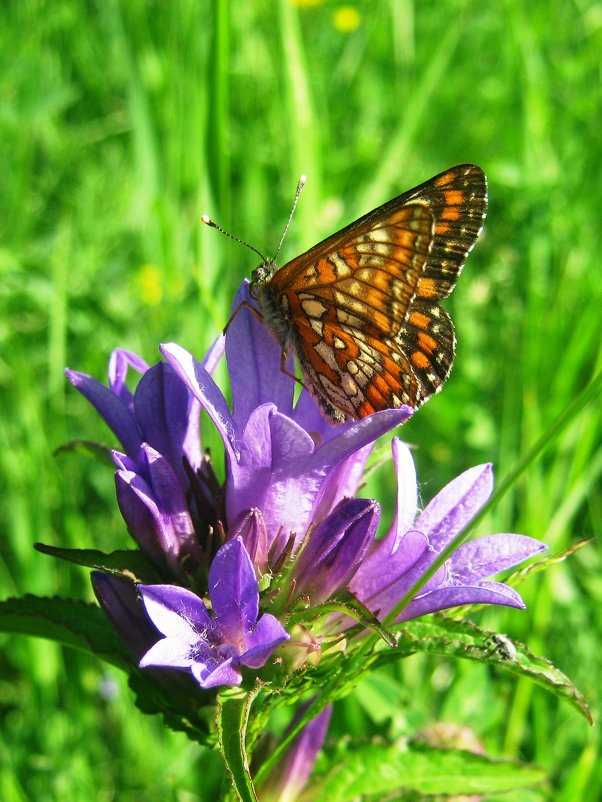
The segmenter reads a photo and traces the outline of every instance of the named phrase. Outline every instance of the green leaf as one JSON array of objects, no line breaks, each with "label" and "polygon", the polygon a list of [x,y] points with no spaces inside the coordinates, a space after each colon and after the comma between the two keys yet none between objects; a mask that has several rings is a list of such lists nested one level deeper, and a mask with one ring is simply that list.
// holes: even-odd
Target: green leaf
[{"label": "green leaf", "polygon": [[129,670],[132,666],[132,659],[122,642],[111,626],[102,610],[98,606],[84,602],[58,598],[45,598],[29,595],[16,599],[10,599],[0,602],[0,631],[41,637],[93,654],[122,669]]},{"label": "green leaf", "polygon": [[511,640],[503,635],[480,628],[468,621],[456,621],[441,614],[405,622],[398,634],[397,648],[377,654],[376,664],[383,664],[419,652],[423,652],[451,657],[459,657],[496,665],[519,676],[529,678],[560,698],[566,700],[592,724],[591,714],[585,699],[568,677],[545,658],[533,655],[524,644]]},{"label": "green leaf", "polygon": [[242,802],[258,802],[251,776],[246,750],[246,732],[252,703],[260,688],[259,686],[251,692],[238,688],[228,688],[218,693],[218,707],[216,719],[218,734],[219,747],[238,798]]},{"label": "green leaf", "polygon": [[538,561],[514,572],[504,578],[504,583],[508,584],[514,587],[518,585],[533,574],[546,570],[570,557],[583,548],[593,543],[594,538],[588,538],[575,543],[560,551],[542,558],[539,558]]},{"label": "green leaf", "polygon": [[145,715],[160,715],[166,727],[186,734],[188,738],[211,748],[216,747],[216,737],[213,725],[215,714],[215,692],[203,690],[189,674],[161,669],[133,669],[130,674],[129,685],[135,696],[136,705]]},{"label": "green leaf", "polygon": [[152,563],[140,549],[119,550],[109,553],[94,549],[77,549],[61,548],[35,542],[34,546],[39,552],[80,565],[107,573],[133,582],[150,584],[162,581],[160,575]]},{"label": "green leaf", "polygon": [[53,452],[53,456],[58,456],[64,453],[73,452],[81,452],[90,454],[101,457],[102,460],[114,468],[114,463],[111,456],[112,449],[105,444],[95,441],[83,439],[73,439],[57,447]]},{"label": "green leaf", "polygon": [[166,725],[175,730],[185,732],[189,737],[209,746],[214,745],[215,737],[211,730],[215,696],[211,692],[203,691],[191,677],[182,673],[157,669],[138,670],[134,660],[100,608],[93,604],[58,598],[43,598],[28,596],[18,599],[10,599],[0,603],[0,631],[46,638],[94,655],[129,673],[129,684],[136,697],[136,704],[146,714],[161,714]]},{"label": "green leaf", "polygon": [[374,743],[343,747],[337,754],[337,765],[307,787],[301,798],[302,802],[344,802],[364,796],[379,799],[384,795],[403,790],[423,794],[487,794],[521,788],[542,782],[545,778],[544,772],[539,768],[512,761],[496,759],[460,750],[440,749],[416,742],[401,742],[394,745]]}]

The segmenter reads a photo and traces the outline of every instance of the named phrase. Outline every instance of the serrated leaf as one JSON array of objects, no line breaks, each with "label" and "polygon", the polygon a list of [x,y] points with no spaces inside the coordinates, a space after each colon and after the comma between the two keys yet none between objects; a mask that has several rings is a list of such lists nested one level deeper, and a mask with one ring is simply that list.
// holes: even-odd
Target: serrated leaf
[{"label": "serrated leaf", "polygon": [[258,802],[250,772],[249,764],[246,752],[246,733],[252,702],[259,691],[259,687],[251,692],[238,688],[228,688],[218,693],[218,707],[216,720],[220,750],[238,798],[242,802]]},{"label": "serrated leaf", "polygon": [[363,796],[377,799],[403,790],[416,793],[453,795],[466,794],[485,794],[507,791],[540,783],[546,778],[544,772],[539,768],[506,760],[499,760],[465,751],[440,749],[416,742],[401,742],[394,745],[372,743],[340,749],[337,754],[337,765],[311,783],[302,794],[301,802],[347,802]]},{"label": "serrated leaf", "polygon": [[215,713],[215,692],[202,690],[191,675],[166,669],[135,669],[130,673],[129,685],[135,696],[136,705],[144,714],[161,716],[165,725],[172,730],[185,733],[188,738],[206,746],[216,747],[216,736],[212,726]]},{"label": "serrated leaf", "polygon": [[394,649],[377,655],[376,663],[381,664],[405,657],[416,652],[423,652],[452,657],[459,657],[497,665],[519,676],[529,678],[560,698],[565,699],[592,724],[591,714],[585,699],[568,677],[545,658],[532,654],[525,645],[497,633],[482,629],[468,621],[456,621],[441,614],[405,622],[398,634],[398,646]]},{"label": "serrated leaf", "polygon": [[79,601],[57,598],[45,598],[29,595],[16,599],[10,599],[0,602],[0,631],[41,637],[93,654],[122,669],[129,670],[132,666],[132,659],[122,642],[111,626],[102,610],[96,605]]},{"label": "serrated leaf", "polygon": [[593,538],[588,538],[573,544],[565,549],[550,555],[540,558],[535,562],[523,568],[513,572],[504,578],[504,583],[508,584],[512,586],[517,586],[529,576],[545,570],[565,560],[573,555],[584,547],[589,545],[593,542]]},{"label": "serrated leaf", "polygon": [[92,455],[101,457],[103,461],[115,467],[111,455],[112,448],[100,442],[83,439],[73,439],[57,447],[53,452],[53,456],[58,456],[64,453],[73,452],[86,452]]},{"label": "serrated leaf", "polygon": [[33,547],[40,552],[63,560],[107,573],[137,583],[144,583],[149,584],[161,582],[161,576],[146,555],[138,549],[125,550],[119,550],[109,553],[94,549],[73,549],[56,547],[41,543],[35,543]]}]

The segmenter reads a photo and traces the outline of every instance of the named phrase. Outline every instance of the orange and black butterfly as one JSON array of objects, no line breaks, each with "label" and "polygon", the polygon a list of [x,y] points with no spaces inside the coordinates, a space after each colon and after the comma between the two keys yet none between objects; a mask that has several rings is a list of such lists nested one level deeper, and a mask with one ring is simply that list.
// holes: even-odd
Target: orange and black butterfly
[{"label": "orange and black butterfly", "polygon": [[482,230],[487,204],[487,185],[484,173],[477,165],[463,164],[452,168],[378,207],[278,269],[274,260],[265,260],[252,274],[251,295],[257,299],[266,322],[286,354],[293,353],[300,362],[305,384],[330,418],[336,421],[358,419],[380,410],[407,405],[416,408],[439,390],[450,373],[455,351],[455,332],[450,318],[438,302],[451,294],[468,254]]}]

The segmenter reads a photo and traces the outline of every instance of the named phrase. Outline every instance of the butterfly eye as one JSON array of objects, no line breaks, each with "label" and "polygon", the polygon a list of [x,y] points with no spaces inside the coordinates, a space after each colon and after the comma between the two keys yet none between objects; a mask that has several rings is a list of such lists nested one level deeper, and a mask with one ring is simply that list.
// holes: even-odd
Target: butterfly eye
[{"label": "butterfly eye", "polygon": [[277,267],[273,259],[265,259],[256,269],[252,271],[251,278],[251,283],[252,287],[256,285],[261,285],[268,282],[276,271]]}]

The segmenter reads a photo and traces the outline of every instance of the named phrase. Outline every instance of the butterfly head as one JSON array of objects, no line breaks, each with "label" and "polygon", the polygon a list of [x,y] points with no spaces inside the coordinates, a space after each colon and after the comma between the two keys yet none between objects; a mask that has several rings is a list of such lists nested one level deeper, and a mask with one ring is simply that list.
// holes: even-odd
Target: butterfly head
[{"label": "butterfly head", "polygon": [[252,271],[251,280],[251,294],[254,295],[253,290],[257,287],[268,283],[278,268],[275,259],[269,258],[263,260],[259,266],[254,270]]}]

